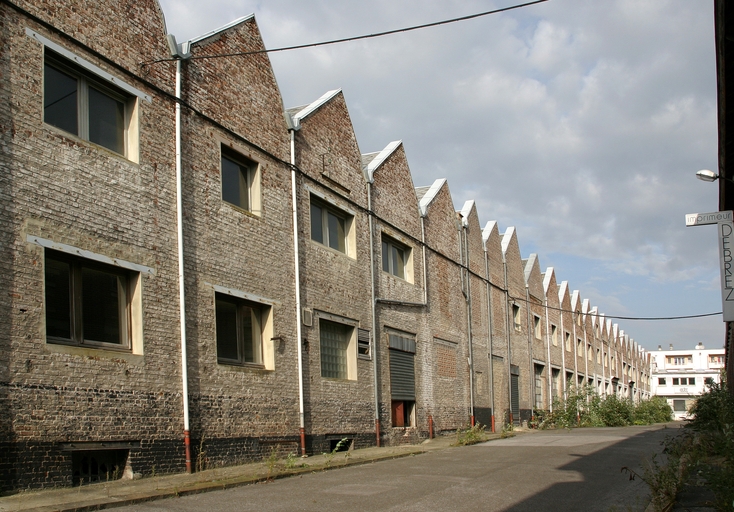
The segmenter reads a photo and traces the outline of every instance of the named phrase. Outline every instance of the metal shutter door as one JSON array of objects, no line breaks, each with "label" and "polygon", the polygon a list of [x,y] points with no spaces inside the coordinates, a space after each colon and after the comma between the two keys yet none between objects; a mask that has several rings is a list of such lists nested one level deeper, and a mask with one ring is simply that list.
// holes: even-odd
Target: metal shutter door
[{"label": "metal shutter door", "polygon": [[402,400],[415,401],[415,385],[414,354],[391,349],[389,351],[390,370],[391,396],[392,400]]}]

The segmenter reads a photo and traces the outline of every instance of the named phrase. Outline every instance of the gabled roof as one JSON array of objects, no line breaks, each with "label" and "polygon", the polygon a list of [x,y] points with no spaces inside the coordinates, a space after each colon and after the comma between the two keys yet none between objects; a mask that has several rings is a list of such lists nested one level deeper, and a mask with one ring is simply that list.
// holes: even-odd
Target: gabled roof
[{"label": "gabled roof", "polygon": [[543,288],[546,295],[547,296],[549,292],[549,289],[551,281],[554,275],[554,268],[552,267],[548,267],[543,275]]},{"label": "gabled roof", "polygon": [[505,255],[509,247],[510,242],[515,231],[515,227],[510,226],[512,227],[508,227],[503,235],[501,244],[503,256]]},{"label": "gabled roof", "polygon": [[416,188],[416,195],[419,201],[419,205],[420,215],[424,218],[427,214],[427,208],[435,198],[442,186],[446,183],[446,179],[441,178],[434,181],[434,183],[429,187],[420,187]]},{"label": "gabled roof", "polygon": [[485,227],[482,232],[482,238],[486,245],[486,241],[490,238],[492,232],[496,227],[498,222],[494,221],[488,221]]},{"label": "gabled roof", "polygon": [[475,203],[475,200],[467,200],[460,211],[462,218],[462,225],[467,227],[468,223],[468,218]]},{"label": "gabled roof", "polygon": [[568,281],[562,281],[558,287],[558,288],[559,301],[562,307],[563,302],[563,298],[567,295],[569,291],[568,286]]},{"label": "gabled roof", "polygon": [[229,29],[247,21],[254,18],[254,13],[246,16],[241,17],[220,27],[202,35],[192,39],[188,41],[188,44],[191,45],[198,43],[207,39],[215,36]]},{"label": "gabled roof", "polygon": [[363,171],[365,174],[365,178],[369,184],[374,182],[374,173],[384,162],[391,154],[395,152],[402,143],[401,140],[391,142],[381,151],[362,155],[362,163]]},{"label": "gabled roof", "polygon": [[524,266],[524,276],[526,284],[528,284],[530,280],[531,275],[534,265],[538,264],[537,254],[531,253],[527,259],[523,260]]},{"label": "gabled roof", "polygon": [[572,293],[571,297],[571,301],[572,309],[573,309],[575,313],[578,309],[579,304],[578,303],[580,299],[580,294],[579,290],[574,290]]},{"label": "gabled roof", "polygon": [[293,125],[296,130],[300,128],[300,122],[343,91],[341,89],[337,89],[326,92],[320,98],[304,107],[289,108],[286,111],[291,117]]}]

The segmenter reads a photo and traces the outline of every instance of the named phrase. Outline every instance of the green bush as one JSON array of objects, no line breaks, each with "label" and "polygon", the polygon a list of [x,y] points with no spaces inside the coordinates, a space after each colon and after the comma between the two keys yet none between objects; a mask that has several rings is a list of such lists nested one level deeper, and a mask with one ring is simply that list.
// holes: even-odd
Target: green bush
[{"label": "green bush", "polygon": [[579,388],[573,387],[568,387],[566,399],[554,398],[552,412],[544,413],[541,421],[537,421],[537,429],[557,428],[590,427],[640,425],[667,422],[672,419],[672,410],[664,398],[657,397],[634,404],[631,400],[617,397],[617,395],[599,396],[591,385]]}]

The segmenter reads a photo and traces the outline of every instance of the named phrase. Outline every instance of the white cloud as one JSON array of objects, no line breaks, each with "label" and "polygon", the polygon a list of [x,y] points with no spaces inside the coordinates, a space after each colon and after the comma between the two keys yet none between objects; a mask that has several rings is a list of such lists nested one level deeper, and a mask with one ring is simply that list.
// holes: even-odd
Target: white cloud
[{"label": "white cloud", "polygon": [[[456,205],[475,198],[482,221],[498,220],[502,226],[517,225],[521,247],[531,245],[543,262],[543,253],[571,254],[596,261],[608,276],[598,288],[581,292],[608,306],[609,314],[623,309],[644,316],[648,304],[621,290],[617,281],[635,279],[638,287],[662,287],[679,282],[681,296],[711,297],[710,277],[716,268],[714,231],[683,228],[684,213],[717,209],[716,187],[696,181],[692,174],[700,168],[717,168],[715,68],[712,3],[683,0],[611,0],[604,2],[560,0],[476,20],[377,39],[270,55],[287,107],[307,103],[333,88],[343,88],[362,152],[376,151],[395,139],[403,139],[416,185],[425,185],[440,177],[448,177]],[[486,1],[442,2],[436,0],[389,2],[272,0],[268,2],[161,0],[169,28],[181,40],[198,35],[254,11],[268,48],[382,31],[487,10]],[[560,280],[589,282],[581,268],[556,268]],[[651,343],[663,336],[650,329]]]}]

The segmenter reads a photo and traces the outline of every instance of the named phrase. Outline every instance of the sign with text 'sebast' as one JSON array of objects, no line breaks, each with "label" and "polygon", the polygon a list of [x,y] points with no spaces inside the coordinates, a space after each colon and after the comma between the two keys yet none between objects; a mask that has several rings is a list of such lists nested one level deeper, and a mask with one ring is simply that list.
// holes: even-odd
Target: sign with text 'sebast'
[{"label": "sign with text 'sebast'", "polygon": [[734,225],[732,211],[722,211],[718,212],[686,214],[686,226],[709,225],[713,224],[717,225],[718,233],[720,267],[722,300],[723,320],[727,322],[734,320]]}]

